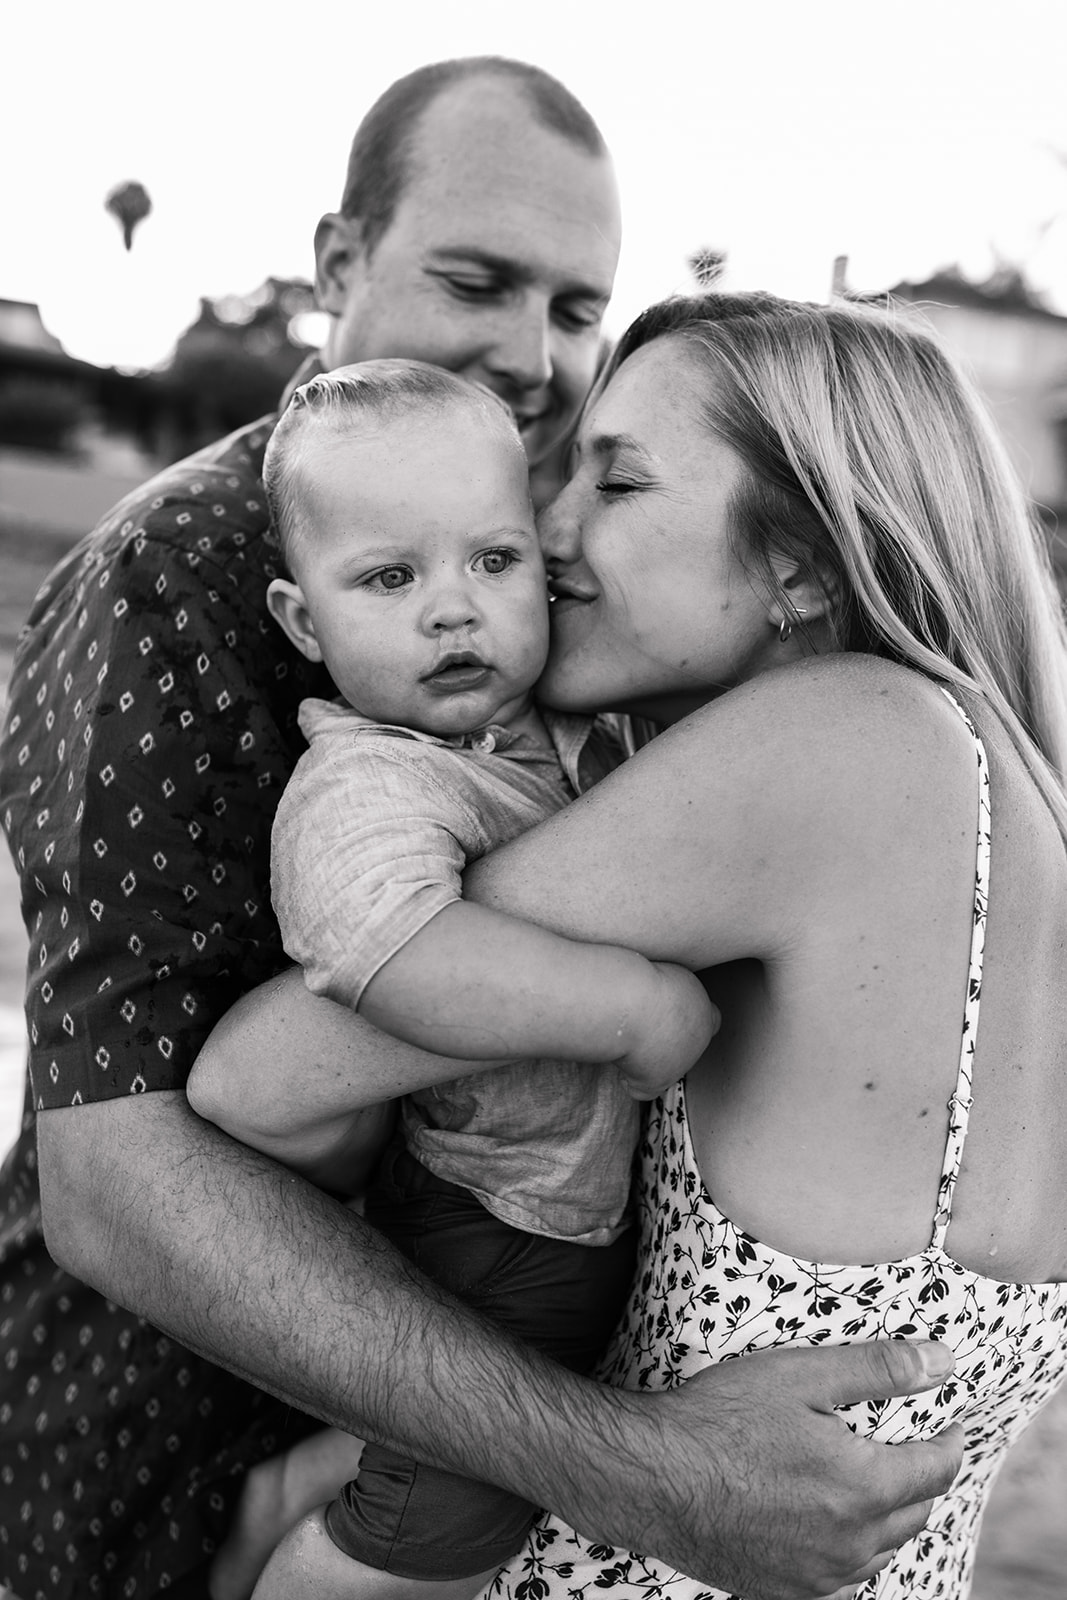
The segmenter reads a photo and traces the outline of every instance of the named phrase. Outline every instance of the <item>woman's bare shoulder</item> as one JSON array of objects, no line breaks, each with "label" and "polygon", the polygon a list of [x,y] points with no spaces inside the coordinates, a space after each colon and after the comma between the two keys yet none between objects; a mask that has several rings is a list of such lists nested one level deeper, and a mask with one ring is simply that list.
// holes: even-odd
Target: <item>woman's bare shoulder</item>
[{"label": "woman's bare shoulder", "polygon": [[913,670],[871,655],[832,654],[764,673],[730,691],[677,724],[647,749],[648,756],[699,768],[707,762],[728,763],[736,778],[745,775],[756,785],[775,775],[805,773],[817,788],[850,787],[850,777],[863,783],[880,771],[920,773],[932,781],[943,773],[950,781],[970,761],[971,738],[957,710],[936,682]]}]

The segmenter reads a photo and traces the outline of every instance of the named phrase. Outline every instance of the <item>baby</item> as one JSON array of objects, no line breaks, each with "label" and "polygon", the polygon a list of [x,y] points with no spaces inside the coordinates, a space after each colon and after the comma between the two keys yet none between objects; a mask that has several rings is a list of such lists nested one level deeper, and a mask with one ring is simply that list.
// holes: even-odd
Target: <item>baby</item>
[{"label": "baby", "polygon": [[[285,945],[312,990],[347,1005],[396,1038],[463,1062],[465,1075],[405,1094],[396,1135],[366,1192],[366,1216],[431,1278],[565,1364],[588,1371],[612,1330],[631,1282],[630,1167],[637,1134],[637,1101],[681,1077],[710,1040],[714,1013],[693,975],[616,947],[579,944],[462,899],[465,864],[565,806],[624,756],[613,723],[540,710],[533,692],[548,650],[549,606],[522,445],[508,409],[491,393],[421,362],[382,359],[320,375],[297,390],[268,447],[264,477],[290,577],[270,583],[268,607],[297,649],[327,666],[340,698],[304,701],[299,722],[309,744],[282,798],[273,830],[273,895]],[[417,1464],[388,1449],[327,1432],[302,1444],[299,1471],[330,1486],[320,1507],[283,1540],[254,1593],[284,1594],[285,1549],[299,1550],[308,1593],[423,1599],[433,1582],[449,1600],[471,1596],[523,1540],[535,1510],[512,1495]],[[217,1087],[206,1109],[232,1133],[256,1144],[238,1095],[221,1107]],[[203,1110],[194,1070],[189,1098]]]}]

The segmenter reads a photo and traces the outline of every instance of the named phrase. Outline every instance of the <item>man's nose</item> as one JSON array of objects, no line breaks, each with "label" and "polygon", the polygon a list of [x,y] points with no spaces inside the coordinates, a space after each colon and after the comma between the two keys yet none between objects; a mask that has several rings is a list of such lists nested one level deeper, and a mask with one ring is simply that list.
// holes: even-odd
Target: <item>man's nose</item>
[{"label": "man's nose", "polygon": [[506,322],[487,363],[495,375],[505,380],[517,390],[528,391],[548,386],[553,376],[552,328],[547,304],[531,297]]}]

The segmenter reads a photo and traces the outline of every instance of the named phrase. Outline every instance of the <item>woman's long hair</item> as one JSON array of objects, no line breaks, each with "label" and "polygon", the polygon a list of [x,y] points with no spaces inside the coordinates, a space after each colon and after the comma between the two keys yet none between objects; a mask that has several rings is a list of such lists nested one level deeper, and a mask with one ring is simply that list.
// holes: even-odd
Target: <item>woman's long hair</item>
[{"label": "woman's long hair", "polygon": [[772,555],[789,557],[825,592],[835,646],[889,657],[937,679],[981,694],[999,714],[1067,838],[1067,634],[1044,537],[984,408],[958,369],[913,313],[838,302],[828,306],[788,302],[766,294],[710,294],[666,300],[640,315],[616,347],[602,382],[636,349],[662,336],[681,337],[709,374],[703,412],[709,428],[735,450],[750,468],[733,500],[731,518],[743,559],[750,559],[790,615],[793,609],[771,566]]}]

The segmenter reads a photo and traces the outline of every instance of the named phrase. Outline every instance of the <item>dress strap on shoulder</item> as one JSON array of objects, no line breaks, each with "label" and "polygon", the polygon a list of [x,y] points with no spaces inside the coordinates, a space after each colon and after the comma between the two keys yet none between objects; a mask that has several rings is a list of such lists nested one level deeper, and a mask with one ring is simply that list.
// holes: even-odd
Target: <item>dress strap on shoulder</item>
[{"label": "dress strap on shoulder", "polygon": [[930,1248],[943,1249],[951,1216],[953,1194],[961,1163],[972,1101],[971,1091],[973,1058],[977,1037],[982,979],[989,883],[991,826],[989,770],[984,745],[967,713],[946,687],[940,686],[970,732],[976,750],[979,798],[972,931],[966,996],[963,1017],[960,1060],[955,1090],[948,1103],[949,1125]]}]

